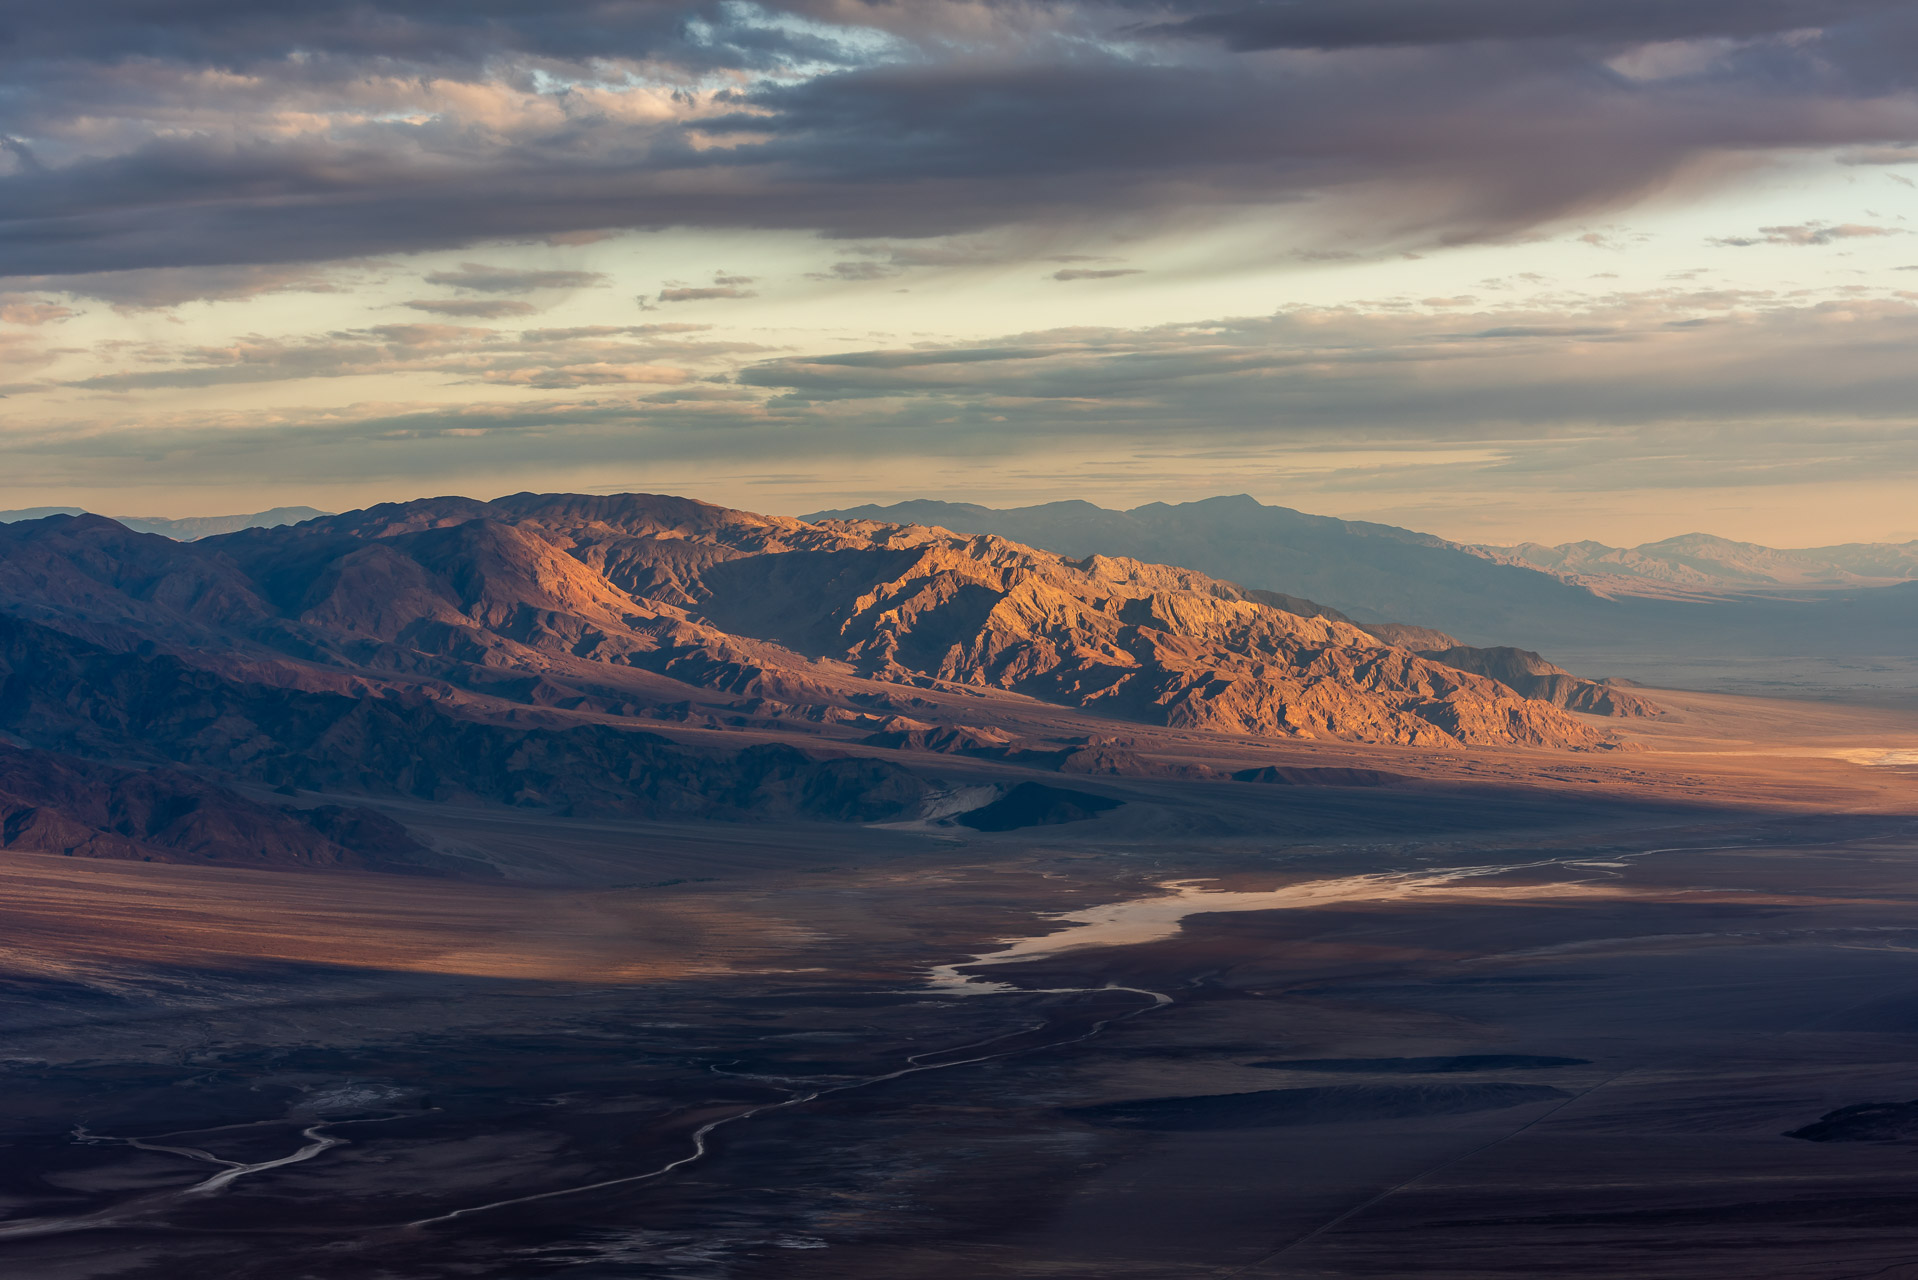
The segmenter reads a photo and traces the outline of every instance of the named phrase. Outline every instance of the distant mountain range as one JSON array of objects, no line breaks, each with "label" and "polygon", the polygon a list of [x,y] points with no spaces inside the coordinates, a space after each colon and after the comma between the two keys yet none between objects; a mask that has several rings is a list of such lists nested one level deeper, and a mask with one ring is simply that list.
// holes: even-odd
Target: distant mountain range
[{"label": "distant mountain range", "polygon": [[1340,520],[1262,504],[1243,494],[1180,504],[1153,503],[1123,512],[1082,501],[1065,501],[1007,510],[938,501],[909,501],[886,506],[869,505],[814,513],[809,519],[861,519],[921,523],[969,533],[988,533],[1073,556],[1114,555],[1187,566],[1246,585],[1318,601],[1361,620],[1419,623],[1482,643],[1500,643],[1506,624],[1579,609],[1595,598],[1588,589],[1527,566],[1501,562],[1439,537],[1382,524]]},{"label": "distant mountain range", "polygon": [[[1229,774],[1164,751],[1167,735],[1223,734],[1243,743],[1309,740],[1455,751],[1470,746],[1589,750],[1619,745],[1600,718],[1661,715],[1656,696],[1579,676],[1505,640],[1568,638],[1605,657],[1660,643],[1723,669],[1733,656],[1798,645],[1846,661],[1847,645],[1911,645],[1918,584],[1765,598],[1608,598],[1576,582],[1408,530],[1303,515],[1236,497],[1116,513],[1078,502],[1012,512],[922,502],[801,522],[667,497],[518,494],[493,501],[435,498],[178,541],[97,516],[61,514],[0,524],[0,846],[93,857],[195,860],[226,850],[262,866],[375,866],[421,874],[467,874],[456,855],[420,845],[355,803],[277,805],[271,791],[490,803],[661,820],[893,821],[915,817],[957,787],[938,760],[1020,784],[1033,772],[1361,786],[1347,765],[1315,771],[1259,758]],[[1045,788],[979,822],[1068,821],[1100,811],[1098,795]]]},{"label": "distant mountain range", "polygon": [[633,672],[667,678],[681,702],[692,689],[762,699],[762,715],[857,715],[901,701],[894,689],[1000,690],[1125,720],[1257,734],[1438,745],[1473,743],[1595,744],[1593,731],[1497,681],[1396,647],[1344,620],[1291,613],[1200,572],[1109,557],[1068,558],[999,539],[872,522],[801,523],[671,498],[524,494],[489,502],[444,498],[375,508],[291,526],[251,529],[187,544],[140,536],[103,517],[53,517],[0,530],[0,607],[93,641],[115,636],[121,649],[158,645],[198,667],[308,688],[338,688],[341,679],[430,680],[514,701],[611,711],[658,702],[658,688],[636,689]]},{"label": "distant mountain range", "polygon": [[1828,587],[1886,586],[1918,579],[1918,540],[1900,544],[1857,543],[1806,549],[1780,549],[1695,533],[1630,548],[1619,548],[1588,540],[1548,547],[1537,543],[1467,547],[1502,563],[1521,565],[1554,574],[1603,594],[1663,595]]},{"label": "distant mountain range", "polygon": [[[107,517],[137,532],[155,534],[181,541],[190,541],[256,527],[275,527],[297,523],[331,514],[306,506],[290,506],[244,515],[178,518],[115,516]],[[84,509],[72,507],[37,507],[0,512],[0,524],[40,519],[56,515],[74,516],[88,514]]]},{"label": "distant mountain range", "polygon": [[[1697,536],[1625,551],[1595,550],[1473,547],[1394,526],[1311,515],[1239,495],[1178,504],[1154,503],[1121,512],[1074,500],[1006,510],[934,500],[816,512],[813,518],[914,521],[969,533],[990,533],[1076,557],[1096,553],[1183,565],[1253,588],[1318,602],[1371,628],[1383,623],[1415,624],[1442,633],[1403,641],[1421,651],[1441,649],[1452,636],[1476,646],[1522,646],[1585,673],[1607,672],[1657,684],[1826,697],[1911,698],[1918,680],[1918,583],[1899,581],[1917,553],[1912,546],[1868,546],[1782,551]],[[1610,563],[1619,572],[1586,574],[1582,569]]]}]

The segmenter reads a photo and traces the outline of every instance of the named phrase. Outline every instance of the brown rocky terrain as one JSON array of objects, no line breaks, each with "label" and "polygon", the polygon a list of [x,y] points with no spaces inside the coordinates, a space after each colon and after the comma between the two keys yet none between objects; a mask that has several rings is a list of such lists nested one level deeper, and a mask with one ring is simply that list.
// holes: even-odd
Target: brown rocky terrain
[{"label": "brown rocky terrain", "polygon": [[1613,684],[1579,678],[1530,651],[1507,646],[1483,648],[1455,645],[1443,648],[1417,650],[1423,658],[1490,677],[1525,696],[1574,711],[1605,716],[1646,717],[1660,715],[1661,709],[1653,702]]},{"label": "brown rocky terrain", "polygon": [[[1592,748],[1608,738],[1551,703],[1612,715],[1629,712],[1630,695],[1577,699],[1583,682],[1516,651],[1412,652],[1308,602],[1249,590],[1187,570],[1095,555],[1077,561],[996,538],[867,521],[803,523],[670,498],[521,495],[491,503],[439,498],[181,544],[87,515],[17,523],[0,529],[0,728],[25,747],[4,756],[4,847],[79,856],[168,861],[222,855],[266,866],[429,865],[401,828],[362,810],[278,807],[244,799],[226,783],[656,820],[889,821],[918,813],[940,776],[888,761],[913,756],[1085,776],[1224,780],[1224,770],[1135,751],[1127,738],[1047,722],[1045,709],[1198,734],[1455,749],[1463,745]],[[795,732],[825,747],[799,750]]]},{"label": "brown rocky terrain", "polygon": [[1535,652],[1509,646],[1473,647],[1436,628],[1402,623],[1358,623],[1341,612],[1309,600],[1279,593],[1253,589],[1245,591],[1247,597],[1302,616],[1321,617],[1351,623],[1386,643],[1412,651],[1423,658],[1494,679],[1524,696],[1582,713],[1618,717],[1646,717],[1661,714],[1661,709],[1649,700],[1625,693],[1613,683],[1585,679],[1551,663]]},{"label": "brown rocky terrain", "polygon": [[889,703],[884,687],[1000,691],[1139,723],[1254,735],[1432,746],[1493,745],[1587,748],[1606,744],[1602,733],[1495,680],[1416,655],[1337,618],[1301,616],[1197,572],[1095,555],[1078,561],[992,537],[865,521],[805,523],[657,496],[520,495],[485,503],[455,498],[393,504],[291,527],[252,529],[187,545],[135,534],[99,517],[58,517],[4,527],[0,601],[12,613],[121,650],[148,644],[231,679],[354,696],[397,689],[449,705],[468,693],[557,710],[629,716],[714,693],[755,700],[759,716],[852,720]]},{"label": "brown rocky terrain", "polygon": [[[1581,675],[1627,677],[1647,686],[1855,701],[1862,705],[1911,704],[1918,679],[1909,638],[1918,620],[1913,548],[1881,543],[1788,552],[1693,535],[1620,553],[1595,545],[1529,550],[1555,553],[1537,564],[1507,554],[1525,548],[1476,548],[1405,528],[1308,514],[1238,496],[1110,511],[1076,499],[1008,510],[928,500],[820,512],[808,517],[916,522],[968,533],[993,534],[1069,556],[1116,555],[1173,564],[1345,614],[1395,645],[1422,650],[1450,645],[1396,631],[1407,623],[1432,628],[1473,646],[1519,645]],[[1579,553],[1569,568],[1557,553]]]}]

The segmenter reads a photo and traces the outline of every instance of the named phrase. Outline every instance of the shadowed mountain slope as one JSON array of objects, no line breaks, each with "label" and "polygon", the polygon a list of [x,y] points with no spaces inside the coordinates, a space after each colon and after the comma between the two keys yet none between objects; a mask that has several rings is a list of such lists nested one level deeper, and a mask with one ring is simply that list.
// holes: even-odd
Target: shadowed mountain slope
[{"label": "shadowed mountain slope", "polygon": [[0,849],[146,862],[196,862],[221,858],[231,865],[272,868],[345,866],[425,874],[444,874],[456,860],[439,857],[414,840],[399,824],[369,809],[332,805],[301,809],[263,805],[172,768],[130,769],[0,744]]},{"label": "shadowed mountain slope", "polygon": [[773,819],[880,820],[913,810],[927,786],[908,770],[870,759],[820,759],[778,743],[704,752],[683,748],[658,735],[594,722],[566,728],[526,728],[481,718],[477,708],[446,705],[420,696],[330,693],[243,682],[143,646],[119,653],[45,626],[0,615],[0,728],[33,746],[84,755],[182,764],[224,772],[268,785],[445,801],[482,800],[580,813],[675,819]]}]

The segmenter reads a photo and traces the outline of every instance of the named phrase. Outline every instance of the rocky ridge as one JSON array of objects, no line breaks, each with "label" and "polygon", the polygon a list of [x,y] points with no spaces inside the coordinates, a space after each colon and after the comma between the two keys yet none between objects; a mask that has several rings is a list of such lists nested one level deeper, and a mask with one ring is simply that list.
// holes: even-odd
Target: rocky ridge
[{"label": "rocky ridge", "polygon": [[765,701],[772,711],[859,714],[875,705],[874,686],[996,690],[1139,723],[1257,735],[1448,747],[1465,745],[1602,746],[1601,732],[1493,680],[1394,646],[1344,620],[1285,612],[1235,585],[1189,570],[1097,555],[1074,559],[988,536],[860,520],[807,523],[663,497],[520,494],[488,503],[452,498],[388,505],[284,528],[251,529],[186,545],[134,534],[98,517],[58,518],[5,527],[0,599],[10,611],[89,639],[138,637],[231,677],[351,694],[397,679],[446,684],[528,704],[633,715],[664,697],[661,681]]}]

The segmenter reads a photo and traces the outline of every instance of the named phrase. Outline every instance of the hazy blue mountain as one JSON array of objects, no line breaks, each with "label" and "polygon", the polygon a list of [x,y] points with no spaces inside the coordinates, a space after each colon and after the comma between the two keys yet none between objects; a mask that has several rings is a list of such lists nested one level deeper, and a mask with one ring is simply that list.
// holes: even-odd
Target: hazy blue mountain
[{"label": "hazy blue mountain", "polygon": [[[179,541],[190,541],[249,528],[276,527],[298,523],[332,514],[307,506],[288,506],[250,514],[184,518],[108,516],[135,532],[155,534]],[[0,524],[39,519],[49,516],[88,514],[82,507],[37,507],[0,512]]]},{"label": "hazy blue mountain", "polygon": [[1545,568],[1493,559],[1484,550],[1394,526],[1311,515],[1239,495],[1179,504],[1154,503],[1122,512],[1075,500],[1007,510],[929,500],[854,507],[811,516],[935,524],[960,532],[991,533],[1077,557],[1097,553],[1185,566],[1253,588],[1308,598],[1365,622],[1391,621],[1437,628],[1471,646],[1521,646],[1582,674],[1624,676],[1651,684],[1795,696],[1910,701],[1918,688],[1918,585],[1783,589],[1776,583],[1741,593],[1725,582],[1710,592],[1597,590]]},{"label": "hazy blue mountain", "polygon": [[814,516],[940,525],[958,532],[989,533],[1074,556],[1105,554],[1190,567],[1252,587],[1305,597],[1365,621],[1400,621],[1433,626],[1476,644],[1503,642],[1510,624],[1602,608],[1593,592],[1531,567],[1500,563],[1440,537],[1382,524],[1342,520],[1266,505],[1240,494],[1181,504],[1153,503],[1124,512],[1078,500],[1001,510],[968,504],[922,501],[821,512]]},{"label": "hazy blue mountain", "polygon": [[1473,548],[1505,562],[1542,569],[1607,594],[1659,594],[1888,585],[1918,579],[1918,540],[1905,543],[1857,543],[1801,549],[1783,549],[1694,533],[1623,549],[1590,540],[1550,546],[1534,543]]},{"label": "hazy blue mountain", "polygon": [[45,506],[20,509],[0,511],[0,524],[39,519],[55,515],[76,515],[87,514],[82,507]]}]

